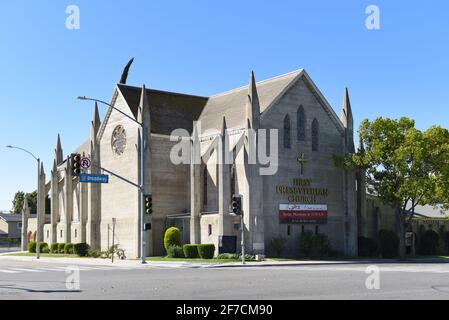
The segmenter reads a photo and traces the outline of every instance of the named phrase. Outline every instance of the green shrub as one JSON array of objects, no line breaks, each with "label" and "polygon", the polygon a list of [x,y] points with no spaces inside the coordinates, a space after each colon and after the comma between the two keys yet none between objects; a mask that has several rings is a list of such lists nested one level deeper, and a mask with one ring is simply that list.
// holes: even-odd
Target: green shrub
[{"label": "green shrub", "polygon": [[51,243],[50,248],[50,253],[54,254],[57,253],[58,253],[58,243]]},{"label": "green shrub", "polygon": [[86,243],[78,243],[73,246],[73,253],[79,255],[77,256],[83,257],[88,255],[89,245]]},{"label": "green shrub", "polygon": [[426,230],[422,235],[419,244],[418,253],[421,255],[432,255],[439,254],[440,252],[440,237],[438,233],[432,230]]},{"label": "green shrub", "polygon": [[[50,250],[47,243],[45,242],[39,242],[40,249],[40,253],[49,253],[50,251]],[[31,242],[30,242],[28,246],[29,248],[29,253],[36,253],[37,247],[37,242],[33,241]]]},{"label": "green shrub", "polygon": [[373,239],[360,236],[358,239],[358,256],[365,257],[374,257],[378,255],[378,248],[377,244]]},{"label": "green shrub", "polygon": [[305,256],[310,256],[312,251],[314,234],[309,230],[305,230],[307,231],[302,232],[299,237],[299,246],[300,254],[304,255]]},{"label": "green shrub", "polygon": [[181,233],[179,229],[175,227],[171,227],[167,229],[164,236],[164,247],[168,254],[168,250],[169,246],[174,246],[172,245],[181,246]]},{"label": "green shrub", "polygon": [[36,247],[37,243],[34,241],[30,241],[28,245],[28,249],[29,253],[36,253]]},{"label": "green shrub", "polygon": [[226,253],[222,253],[217,256],[217,259],[221,259],[225,260],[230,259],[240,259],[240,256],[238,254]]},{"label": "green shrub", "polygon": [[41,242],[39,243],[40,247],[40,253],[49,253],[50,251],[48,244],[49,243],[43,242]]},{"label": "green shrub", "polygon": [[395,232],[388,230],[383,229],[379,231],[380,252],[383,258],[393,258],[397,256],[398,255],[399,243],[399,238]]},{"label": "green shrub", "polygon": [[185,257],[188,258],[197,258],[199,257],[198,250],[198,245],[185,244],[182,248],[183,248],[183,252]]},{"label": "green shrub", "polygon": [[101,250],[97,249],[95,249],[89,248],[88,251],[88,255],[89,257],[98,258],[101,256]]},{"label": "green shrub", "polygon": [[214,256],[215,249],[215,245],[213,244],[201,244],[199,245],[198,246],[198,253],[201,259],[212,259]]},{"label": "green shrub", "polygon": [[73,244],[71,243],[66,243],[64,247],[64,254],[73,254]]},{"label": "green shrub", "polygon": [[65,243],[58,243],[58,253],[62,254],[64,253]]},{"label": "green shrub", "polygon": [[184,255],[183,248],[179,246],[176,245],[172,245],[168,247],[167,252],[169,258],[184,258]]},{"label": "green shrub", "polygon": [[280,257],[282,255],[286,248],[287,239],[281,236],[277,236],[279,237],[273,237],[270,242],[268,247],[270,252],[276,257]]},{"label": "green shrub", "polygon": [[302,232],[299,238],[299,242],[300,254],[307,257],[316,257],[327,256],[331,253],[332,249],[329,240],[327,236],[322,234],[315,235],[309,230]]}]

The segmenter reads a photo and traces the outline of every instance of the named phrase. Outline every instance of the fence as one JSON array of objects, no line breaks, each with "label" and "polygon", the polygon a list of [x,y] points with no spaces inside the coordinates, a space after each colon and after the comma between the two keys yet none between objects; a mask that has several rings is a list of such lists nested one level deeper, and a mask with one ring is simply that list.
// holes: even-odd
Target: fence
[{"label": "fence", "polygon": [[19,251],[20,251],[21,244],[21,240],[20,239],[4,238],[0,238],[0,253]]}]

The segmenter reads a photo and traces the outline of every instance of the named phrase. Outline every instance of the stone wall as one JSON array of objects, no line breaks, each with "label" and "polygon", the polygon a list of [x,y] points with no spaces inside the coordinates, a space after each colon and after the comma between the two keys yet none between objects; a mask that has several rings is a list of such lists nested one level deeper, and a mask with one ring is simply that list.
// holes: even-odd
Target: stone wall
[{"label": "stone wall", "polygon": [[[341,129],[322,104],[312,92],[308,84],[301,78],[264,116],[261,123],[263,128],[277,128],[279,132],[279,168],[277,174],[273,176],[264,176],[263,191],[265,230],[266,247],[274,236],[282,236],[288,239],[287,254],[296,254],[298,249],[298,237],[302,230],[301,225],[290,225],[291,234],[287,236],[287,225],[279,224],[279,203],[289,203],[287,195],[276,193],[276,185],[293,186],[293,178],[311,179],[311,188],[328,188],[328,197],[317,197],[316,204],[328,204],[328,224],[318,225],[318,231],[329,236],[333,248],[342,252],[346,249],[344,243],[345,221],[344,188],[344,171],[335,167],[332,157],[337,154],[342,154],[344,149],[344,140]],[[301,104],[303,106],[306,118],[305,141],[297,141],[297,111]],[[288,113],[291,123],[291,149],[284,148],[283,139],[284,118]],[[312,119],[317,119],[319,126],[319,151],[312,151]],[[305,156],[306,161],[303,174],[301,176],[300,165],[297,159],[302,152]],[[315,225],[305,225],[305,230],[315,230]],[[350,209],[355,211],[355,205]]]}]

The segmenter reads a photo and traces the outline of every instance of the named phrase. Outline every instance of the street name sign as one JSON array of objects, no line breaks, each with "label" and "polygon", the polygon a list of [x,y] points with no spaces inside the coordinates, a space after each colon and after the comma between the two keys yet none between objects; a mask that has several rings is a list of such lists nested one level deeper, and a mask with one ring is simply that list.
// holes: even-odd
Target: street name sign
[{"label": "street name sign", "polygon": [[109,177],[108,175],[94,174],[80,174],[79,178],[81,183],[108,183],[109,181]]}]

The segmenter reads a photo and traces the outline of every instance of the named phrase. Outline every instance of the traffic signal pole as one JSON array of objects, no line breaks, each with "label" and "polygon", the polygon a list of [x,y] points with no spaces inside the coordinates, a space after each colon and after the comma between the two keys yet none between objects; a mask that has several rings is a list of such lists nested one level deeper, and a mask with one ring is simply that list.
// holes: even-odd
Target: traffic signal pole
[{"label": "traffic signal pole", "polygon": [[120,110],[115,107],[109,103],[98,99],[89,98],[84,96],[80,96],[76,99],[83,100],[94,101],[108,106],[139,125],[141,129],[141,135],[140,139],[141,149],[140,160],[141,164],[140,169],[140,177],[141,183],[138,185],[130,181],[129,180],[103,168],[99,168],[122,180],[138,188],[140,192],[140,223],[141,223],[140,227],[141,243],[140,249],[141,253],[141,260],[142,264],[146,264],[146,252],[145,229],[145,225],[144,221],[145,215],[144,201],[145,197],[145,156],[145,128],[146,130],[145,124],[138,121],[132,117]]},{"label": "traffic signal pole", "polygon": [[245,249],[244,232],[244,221],[243,212],[242,210],[241,219],[241,242],[242,260],[242,264],[245,264]]},{"label": "traffic signal pole", "polygon": [[236,215],[240,215],[241,240],[241,248],[242,264],[245,264],[245,252],[244,225],[244,221],[243,200],[243,196],[238,194],[234,194],[233,196],[232,194],[232,202],[231,206],[232,208],[232,212]]},{"label": "traffic signal pole", "polygon": [[141,165],[140,171],[141,177],[140,196],[141,200],[140,211],[140,215],[141,225],[140,223],[141,231],[141,249],[140,247],[141,255],[141,263],[146,264],[146,250],[145,227],[145,171],[145,126],[143,122],[141,124],[141,143],[140,141],[141,147],[140,161]]}]

